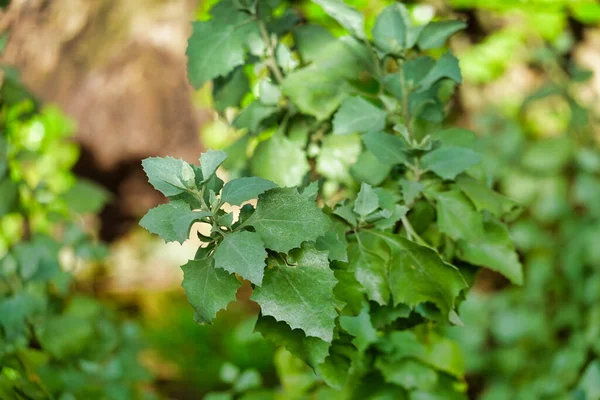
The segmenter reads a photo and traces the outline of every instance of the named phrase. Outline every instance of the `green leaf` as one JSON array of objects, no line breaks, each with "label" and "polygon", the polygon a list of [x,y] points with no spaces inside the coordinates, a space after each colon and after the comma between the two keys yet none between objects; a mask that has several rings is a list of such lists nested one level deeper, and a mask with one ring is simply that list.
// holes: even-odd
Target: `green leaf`
[{"label": "green leaf", "polygon": [[340,78],[336,79],[320,70],[318,66],[312,64],[307,67],[296,70],[287,75],[283,83],[283,93],[290,98],[295,105],[304,113],[313,116],[319,120],[326,120],[339,106],[346,96],[346,83]]},{"label": "green leaf", "polygon": [[435,197],[437,204],[437,220],[440,231],[444,233],[456,241],[461,239],[468,240],[476,240],[483,235],[483,223],[480,215],[474,208],[467,198],[458,191],[454,190],[437,194]]},{"label": "green leaf", "polygon": [[211,257],[200,260],[191,260],[186,264],[181,267],[184,273],[184,277],[182,285],[190,303],[195,309],[197,319],[201,322],[210,322],[215,318],[218,311],[226,308],[229,303],[235,300],[236,293],[241,284],[234,276],[223,270],[214,268],[214,259]]},{"label": "green leaf", "polygon": [[336,113],[333,120],[333,133],[339,135],[355,133],[362,133],[372,131],[379,131],[385,128],[387,113],[383,110],[375,106],[360,96],[354,96],[345,100],[342,104],[340,108]]},{"label": "green leaf", "polygon": [[[334,230],[329,230],[325,235],[318,238],[316,242],[316,248],[319,250],[328,252],[328,256],[331,261],[335,260],[344,262],[348,261],[346,249],[347,245],[344,232],[337,232]],[[343,227],[344,231],[347,228]]]},{"label": "green leaf", "polygon": [[458,60],[452,53],[446,52],[435,64],[434,66],[420,82],[420,91],[425,91],[429,89],[437,82],[442,79],[446,78],[450,79],[459,84],[462,82],[462,78],[459,65]]},{"label": "green leaf", "polygon": [[313,2],[321,6],[327,14],[328,14],[336,20],[351,33],[355,36],[361,39],[365,39],[364,24],[364,17],[361,12],[339,0],[313,0]]},{"label": "green leaf", "polygon": [[465,22],[457,20],[447,20],[445,21],[434,21],[427,24],[423,29],[419,37],[418,44],[421,49],[424,50],[442,47],[451,35],[467,27]]},{"label": "green leaf", "polygon": [[405,204],[410,205],[415,201],[422,192],[424,188],[423,184],[419,182],[402,179],[400,183]]},{"label": "green leaf", "polygon": [[507,214],[513,214],[520,209],[519,205],[515,202],[507,197],[495,192],[482,183],[471,177],[464,175],[457,177],[456,183],[458,187],[471,201],[479,212],[486,210],[490,212],[495,216],[499,218]]},{"label": "green leaf", "polygon": [[360,138],[358,134],[351,134],[342,136],[332,135],[326,136],[322,141],[316,165],[317,171],[325,178],[350,185],[354,183],[350,173],[350,168],[357,160],[362,150]]},{"label": "green leaf", "polygon": [[361,183],[361,188],[354,205],[354,212],[363,218],[369,214],[370,214],[379,208],[379,198],[376,193],[371,186],[365,183]]},{"label": "green leaf", "polygon": [[239,231],[227,235],[214,252],[215,267],[223,269],[231,273],[236,273],[256,285],[261,285],[266,264],[267,253],[259,236],[255,232]]},{"label": "green leaf", "polygon": [[367,150],[361,153],[357,161],[350,169],[352,176],[359,182],[364,182],[374,186],[381,184],[388,176],[392,168],[391,165],[383,163],[371,152]]},{"label": "green leaf", "polygon": [[375,363],[376,368],[381,371],[386,381],[400,386],[408,390],[421,389],[429,389],[435,386],[437,381],[437,375],[435,371],[423,363],[415,360],[406,359],[394,362],[389,362],[382,359],[377,359]]},{"label": "green leaf", "polygon": [[374,42],[377,47],[384,52],[396,55],[400,55],[407,46],[406,40],[407,36],[407,20],[410,24],[408,12],[403,4],[395,3],[384,9],[378,16],[375,22],[372,33]]},{"label": "green leaf", "polygon": [[208,181],[213,176],[220,165],[224,162],[228,155],[223,151],[208,150],[207,152],[201,154],[200,159],[200,165],[202,173],[202,182],[204,183]]},{"label": "green leaf", "polygon": [[65,200],[72,211],[79,213],[97,213],[111,200],[112,196],[105,188],[91,181],[85,179],[79,178],[73,187],[68,192],[63,195],[63,199]]},{"label": "green leaf", "polygon": [[0,180],[0,193],[2,193],[2,197],[0,197],[0,218],[5,215],[14,212],[18,210],[19,202],[19,186],[10,178],[9,177]]},{"label": "green leaf", "polygon": [[278,106],[264,104],[257,100],[242,110],[232,123],[233,126],[239,129],[246,129],[251,133],[256,134],[261,132],[267,124],[263,125],[263,121],[267,120],[278,111]]},{"label": "green leaf", "polygon": [[260,305],[262,314],[273,316],[276,320],[285,322],[293,329],[301,329],[306,335],[319,338],[327,342],[331,342],[333,338],[334,322],[337,315],[333,293],[333,289],[337,282],[332,271],[329,267],[327,253],[318,251],[312,246],[305,245],[294,253],[295,259],[295,265],[280,264],[266,270],[262,286],[254,290],[251,299],[255,301]]},{"label": "green leaf", "polygon": [[276,184],[268,180],[256,177],[244,177],[242,178],[234,179],[226,183],[222,189],[221,200],[233,206],[238,206],[247,201],[256,198],[261,194],[270,189],[277,187]]},{"label": "green leaf", "polygon": [[389,256],[386,244],[374,235],[367,235],[360,233],[358,237],[361,241],[349,244],[348,250],[349,264],[349,269],[355,273],[356,280],[363,286],[369,300],[374,301],[381,305],[387,304],[390,296],[390,291],[388,279],[388,274]]},{"label": "green leaf", "polygon": [[174,196],[186,192],[187,189],[195,189],[195,175],[194,171],[190,165],[181,159],[175,159],[171,157],[161,158],[157,156],[152,158],[148,158],[142,161],[142,165],[145,172],[148,177],[150,183],[154,188],[162,193],[166,196]]},{"label": "green leaf", "polygon": [[306,155],[303,149],[295,144],[286,137],[276,133],[275,135],[259,144],[255,151],[250,164],[252,174],[272,181],[281,186],[296,186],[301,184],[306,174],[310,169]]},{"label": "green leaf", "polygon": [[329,354],[329,350],[330,344],[320,338],[307,336],[299,329],[292,330],[289,325],[282,321],[278,321],[274,318],[266,315],[260,315],[255,326],[255,331],[260,332],[264,338],[271,341],[277,345],[282,345],[290,352],[310,365],[315,367],[323,362]]},{"label": "green leaf", "polygon": [[180,201],[172,201],[171,203],[161,205],[148,211],[140,222],[140,226],[152,233],[158,235],[167,242],[178,242],[182,244],[189,239],[191,227],[196,222],[203,218],[213,215],[209,212],[205,211],[191,211],[188,205]]},{"label": "green leaf", "polygon": [[367,149],[377,157],[379,161],[385,164],[393,165],[408,162],[406,151],[410,150],[402,138],[382,132],[371,132],[361,136]]},{"label": "green leaf", "polygon": [[362,231],[367,236],[375,236],[384,241],[390,247],[389,274],[390,287],[395,306],[401,303],[414,307],[420,303],[429,302],[435,304],[443,315],[449,317],[454,310],[457,296],[467,285],[459,271],[453,266],[443,261],[434,250],[414,243],[400,236],[372,231]]},{"label": "green leaf", "polygon": [[[207,21],[200,21],[192,23],[193,31],[188,43],[187,53],[188,61],[188,71],[190,82],[194,88],[199,89],[206,82],[217,77],[227,75],[236,67],[243,64],[246,52],[245,45],[248,26],[241,30],[234,24],[214,19]],[[237,14],[235,10],[231,10],[231,14]]]},{"label": "green leaf", "polygon": [[214,108],[223,113],[228,107],[239,107],[244,97],[250,90],[248,78],[245,73],[243,67],[238,67],[231,72],[228,76],[221,78],[217,78],[213,83],[213,89],[212,93]]},{"label": "green leaf", "polygon": [[480,156],[472,150],[459,147],[441,147],[424,155],[421,159],[421,168],[432,171],[443,179],[451,180],[461,173],[480,162]]},{"label": "green leaf", "polygon": [[355,337],[353,343],[359,351],[365,351],[371,344],[375,343],[378,339],[377,331],[374,328],[370,318],[368,307],[364,307],[358,316],[340,316],[340,324],[342,328]]},{"label": "green leaf", "polygon": [[459,242],[459,258],[472,264],[482,266],[497,271],[506,277],[513,283],[519,285],[523,285],[523,275],[522,266],[519,260],[508,231],[505,225],[493,219],[490,219],[484,222],[484,235],[477,240],[463,241]]},{"label": "green leaf", "polygon": [[266,248],[280,252],[287,252],[294,248],[298,248],[304,241],[314,241],[327,232],[331,224],[330,219],[319,209],[315,203],[310,201],[293,188],[276,188],[260,195],[256,210],[244,225],[253,226],[265,244]]}]

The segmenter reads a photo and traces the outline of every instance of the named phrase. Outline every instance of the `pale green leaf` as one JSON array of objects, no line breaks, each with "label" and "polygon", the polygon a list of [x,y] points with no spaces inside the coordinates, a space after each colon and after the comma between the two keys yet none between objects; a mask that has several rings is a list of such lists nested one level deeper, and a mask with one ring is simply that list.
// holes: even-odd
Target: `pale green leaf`
[{"label": "pale green leaf", "polygon": [[378,15],[372,32],[375,45],[384,52],[399,55],[407,46],[407,29],[410,22],[408,13],[404,5],[399,3],[394,3],[386,8]]},{"label": "pale green leaf", "polygon": [[390,362],[383,359],[377,359],[375,365],[382,373],[386,381],[403,387],[408,390],[421,389],[425,390],[435,387],[437,380],[437,375],[435,371],[423,363],[415,360],[407,359],[394,362]]},{"label": "pale green leaf", "polygon": [[463,194],[454,190],[437,194],[435,197],[437,204],[437,216],[438,226],[441,232],[446,234],[454,240],[475,240],[479,238],[483,235],[483,223],[480,215],[474,208],[470,202]]},{"label": "pale green leaf", "polygon": [[200,159],[200,163],[202,174],[202,182],[207,182],[213,176],[220,165],[224,162],[228,155],[223,151],[208,150],[207,152],[201,154]]},{"label": "pale green leaf", "polygon": [[161,205],[148,211],[146,215],[141,220],[139,224],[144,228],[150,232],[158,235],[167,242],[178,242],[182,244],[189,239],[192,225],[203,218],[213,215],[209,212],[205,211],[192,211],[187,204],[180,201],[172,201],[171,203]]},{"label": "pale green leaf", "polygon": [[371,321],[368,307],[364,307],[357,316],[340,316],[340,325],[347,332],[355,337],[353,343],[359,351],[365,351],[371,344],[375,343],[378,339],[377,331],[375,329]]},{"label": "pale green leaf", "polygon": [[419,36],[418,43],[419,47],[423,50],[442,47],[451,35],[463,29],[467,26],[465,22],[457,20],[448,20],[444,21],[434,21],[429,23],[424,27]]},{"label": "pale green leaf", "polygon": [[371,186],[365,183],[361,183],[361,188],[355,201],[354,208],[354,212],[363,218],[369,214],[370,214],[379,208],[379,198],[376,192],[373,190]]},{"label": "pale green leaf", "polygon": [[260,286],[263,278],[266,261],[267,253],[259,236],[255,232],[239,231],[227,235],[214,252],[215,267],[223,269],[231,273],[236,273],[256,285]]},{"label": "pale green leaf", "polygon": [[184,277],[182,285],[185,291],[189,301],[196,311],[196,317],[202,322],[210,322],[215,318],[218,311],[226,308],[229,303],[235,300],[236,293],[241,284],[234,276],[223,270],[214,268],[214,260],[212,257],[200,260],[191,260],[186,264],[181,267],[184,273]]},{"label": "pale green leaf", "polygon": [[520,209],[519,205],[514,201],[496,192],[489,188],[484,184],[468,176],[465,175],[457,177],[456,183],[458,187],[473,203],[478,211],[486,210],[490,212],[498,218],[508,214],[514,214]]},{"label": "pale green leaf", "polygon": [[446,52],[441,58],[437,60],[434,66],[420,82],[420,90],[423,91],[427,90],[440,80],[446,78],[450,79],[457,83],[462,83],[462,78],[459,65],[458,60],[452,53]]},{"label": "pale green leaf", "polygon": [[229,204],[238,206],[247,201],[256,198],[261,194],[270,189],[277,187],[276,184],[268,180],[256,177],[244,177],[242,178],[234,179],[226,183],[222,189],[221,200]]},{"label": "pale green leaf", "polygon": [[171,157],[162,158],[158,157],[153,157],[142,160],[142,165],[150,183],[154,188],[162,193],[166,196],[174,196],[186,192],[186,189],[195,189],[195,175],[194,171],[190,165],[181,159],[175,159]]},{"label": "pale green leaf", "polygon": [[352,34],[361,39],[365,39],[364,24],[364,17],[362,13],[354,8],[346,4],[341,0],[312,0],[323,8],[325,12],[335,19]]},{"label": "pale green leaf", "polygon": [[459,147],[441,147],[424,155],[421,159],[421,168],[432,171],[443,179],[453,179],[459,174],[480,162],[480,156],[472,150]]},{"label": "pale green leaf", "polygon": [[281,186],[296,186],[301,184],[306,174],[310,168],[304,150],[291,141],[283,135],[276,134],[267,140],[260,143],[256,149],[250,163],[251,170],[252,174],[272,181]]},{"label": "pale green leaf", "polygon": [[403,139],[397,136],[382,132],[371,132],[361,136],[368,150],[376,156],[381,163],[392,165],[407,162],[407,155],[408,147]]},{"label": "pale green leaf", "polygon": [[505,225],[493,219],[484,222],[484,235],[477,240],[461,241],[459,244],[459,257],[467,262],[494,270],[502,274],[515,284],[519,285],[523,284],[523,274],[522,267],[507,229]]},{"label": "pale green leaf", "polygon": [[419,182],[402,179],[400,183],[405,204],[410,205],[417,199],[424,189],[423,184]]},{"label": "pale green leaf", "polygon": [[357,160],[362,150],[360,137],[356,134],[340,136],[334,135],[329,135],[324,138],[322,142],[316,165],[317,171],[323,176],[331,180],[347,184],[352,184],[353,182],[350,172],[350,168]]},{"label": "pale green leaf", "polygon": [[373,131],[381,131],[385,126],[387,115],[385,111],[377,107],[360,96],[354,96],[345,100],[342,104],[340,108],[336,113],[333,120],[333,133],[339,135],[355,133],[361,133]]},{"label": "pale green leaf", "polygon": [[331,342],[333,338],[334,322],[337,315],[333,293],[333,289],[337,282],[332,271],[329,267],[327,253],[318,251],[312,246],[305,245],[294,253],[295,261],[293,267],[283,263],[266,270],[262,286],[254,289],[251,299],[259,304],[264,315],[269,315],[280,321],[284,321],[293,329],[301,329],[308,336],[319,338],[327,342]]},{"label": "pale green leaf", "polygon": [[326,233],[331,225],[330,219],[319,209],[315,203],[310,201],[293,188],[276,188],[260,195],[256,210],[244,225],[253,226],[265,244],[265,248],[281,252],[287,252],[292,249],[300,247],[302,242],[315,240]]}]

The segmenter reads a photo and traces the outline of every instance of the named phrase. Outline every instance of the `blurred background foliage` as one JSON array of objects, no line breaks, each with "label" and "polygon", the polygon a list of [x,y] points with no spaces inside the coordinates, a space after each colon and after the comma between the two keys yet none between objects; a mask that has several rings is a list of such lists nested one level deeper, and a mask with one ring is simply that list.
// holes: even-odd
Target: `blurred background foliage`
[{"label": "blurred background foliage", "polygon": [[[193,114],[181,130],[192,128],[194,139],[178,135],[164,148],[149,145],[155,136],[132,135],[128,140],[144,148],[142,152],[107,153],[97,129],[115,126],[116,137],[128,136],[126,126],[138,126],[140,110],[147,111],[140,97],[127,91],[119,113],[107,113],[102,123],[89,119],[90,108],[76,109],[67,98],[102,109],[104,103],[95,97],[102,86],[92,85],[83,93],[73,89],[100,76],[112,76],[115,92],[122,87],[156,87],[155,74],[126,73],[124,68],[85,66],[85,72],[60,75],[65,94],[57,95],[39,82],[53,78],[28,69],[30,61],[11,53],[11,26],[27,20],[23,5],[33,14],[45,1],[17,1],[4,11],[0,21],[8,51],[2,61],[16,67],[3,69],[0,167],[0,398],[46,398],[49,391],[59,399],[82,398],[130,399],[152,392],[159,398],[190,399],[259,399],[332,398],[311,369],[251,331],[256,312],[251,302],[243,302],[223,312],[215,326],[193,325],[192,312],[179,286],[181,278],[177,265],[192,255],[194,245],[162,244],[130,226],[132,221],[156,203],[132,166],[145,156],[167,154],[195,159],[200,146],[190,144],[199,137],[204,148],[226,149],[232,154],[226,167],[231,177],[245,167],[260,142],[246,143],[242,132],[229,126],[237,110],[227,110],[227,121],[216,116],[219,98],[212,99],[210,84],[194,93],[177,91]],[[425,0],[406,2],[416,23],[449,17],[464,19],[469,26],[450,42],[460,61],[464,82],[457,92],[451,113],[456,122],[482,135],[485,157],[483,167],[493,186],[522,205],[522,214],[510,227],[525,268],[526,284],[513,288],[497,274],[482,274],[460,312],[466,328],[450,328],[448,334],[461,344],[471,399],[600,399],[600,160],[599,108],[600,82],[600,3],[590,0]],[[122,32],[135,32],[134,60],[165,61],[154,45],[178,50],[173,66],[182,58],[188,19],[205,19],[214,0],[171,2],[172,18],[143,6],[126,11],[149,17],[129,20]],[[353,143],[345,143],[342,153],[334,142],[313,156],[322,172],[343,184],[351,167]],[[345,31],[309,1],[294,2],[302,18],[324,24],[337,36]],[[347,0],[365,13],[367,26],[374,24],[374,16],[392,1],[376,0]],[[82,18],[114,24],[101,19],[114,2],[107,2],[104,9],[77,14],[74,7],[61,9],[61,18]],[[51,27],[71,40],[91,41],[120,55],[123,48],[101,44],[112,39],[67,32]],[[52,273],[23,272],[20,257],[35,255]],[[253,168],[254,173],[276,180],[290,179],[289,175],[273,176],[290,158],[283,157],[268,169]],[[145,97],[157,96],[156,104],[166,104],[174,86],[167,90],[143,91]],[[175,34],[149,37],[139,33],[159,26]],[[172,118],[165,116],[158,134],[168,136]],[[108,246],[96,240],[100,225],[107,232]],[[21,85],[17,70],[24,70],[23,81],[37,94],[33,97]],[[170,69],[177,81],[185,78],[185,67]],[[48,33],[35,25],[27,33],[33,38]],[[64,46],[54,56],[69,58],[72,47]],[[259,91],[257,77],[246,71],[255,94]],[[19,310],[17,320],[5,318],[13,306]],[[27,325],[32,321],[44,329],[38,332]],[[70,339],[75,335],[81,339],[74,348]],[[68,111],[70,120],[51,102]],[[45,60],[43,46],[36,57]],[[13,287],[25,288],[17,297]],[[122,77],[135,76],[133,84]]]}]

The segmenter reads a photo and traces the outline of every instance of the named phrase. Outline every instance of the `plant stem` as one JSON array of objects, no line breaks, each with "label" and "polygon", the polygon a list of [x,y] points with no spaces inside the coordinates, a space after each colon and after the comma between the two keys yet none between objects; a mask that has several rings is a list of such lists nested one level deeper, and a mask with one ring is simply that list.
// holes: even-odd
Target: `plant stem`
[{"label": "plant stem", "polygon": [[269,34],[263,21],[259,19],[257,19],[258,24],[262,39],[267,47],[267,53],[268,59],[266,60],[266,64],[272,72],[278,84],[281,84],[284,78],[282,73],[277,64],[275,57],[275,43],[272,42],[269,36]]},{"label": "plant stem", "polygon": [[409,240],[413,241],[413,239],[419,244],[424,245],[422,246],[430,247],[430,245],[423,239],[418,235],[410,223],[407,217],[403,216],[401,219],[402,223],[405,228],[406,229]]}]

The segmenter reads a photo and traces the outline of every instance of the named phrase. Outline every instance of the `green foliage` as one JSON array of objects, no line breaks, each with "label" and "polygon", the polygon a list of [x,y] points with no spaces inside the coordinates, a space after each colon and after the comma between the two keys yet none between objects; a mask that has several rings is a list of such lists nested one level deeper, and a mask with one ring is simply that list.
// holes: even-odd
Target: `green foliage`
[{"label": "green foliage", "polygon": [[[314,372],[303,370],[283,353],[278,361],[284,389],[292,376],[307,384],[298,385],[298,396],[319,395],[329,398],[466,398],[461,354],[455,343],[439,334],[442,326],[462,323],[456,311],[479,267],[490,267],[521,284],[521,266],[502,220],[512,213],[515,205],[474,178],[482,176],[480,147],[471,131],[448,128],[445,122],[454,88],[462,79],[456,57],[440,49],[450,35],[465,26],[460,21],[438,21],[422,26],[413,25],[407,9],[397,2],[382,12],[372,30],[366,28],[362,13],[339,0],[314,1],[351,35],[336,37],[319,25],[305,24],[287,3],[275,0],[262,2],[222,0],[211,9],[209,20],[196,22],[188,48],[190,80],[197,87],[214,78],[213,94],[244,135],[228,150],[235,159],[234,176],[260,175],[234,179],[225,184],[213,173],[225,159],[226,152],[210,151],[201,155],[198,166],[169,158],[145,160],[144,165],[150,182],[170,200],[168,213],[150,212],[140,224],[169,242],[190,236],[190,222],[198,221],[211,231],[197,234],[202,243],[195,258],[185,265],[183,286],[200,322],[212,322],[236,297],[237,289],[243,284],[252,288],[251,298],[260,308],[255,330],[309,365]],[[252,371],[243,380],[240,371],[226,372],[224,381],[243,387],[246,381],[259,384]],[[237,92],[248,87],[232,83],[249,81],[248,93]],[[215,394],[214,398],[231,398],[231,392]],[[238,214],[227,205],[243,205]]]},{"label": "green foliage", "polygon": [[[1,88],[0,141],[0,276],[0,399],[126,399],[146,398],[139,385],[151,377],[139,364],[137,358],[141,345],[139,328],[134,324],[121,322],[115,312],[92,298],[71,291],[73,277],[69,271],[84,262],[93,262],[104,257],[107,250],[80,225],[82,213],[97,213],[109,196],[104,190],[90,182],[77,180],[70,170],[78,158],[78,149],[68,138],[72,132],[72,123],[55,108],[38,109],[30,97],[13,102],[14,98],[6,95],[7,86]],[[18,83],[16,79],[10,82],[12,91]],[[28,93],[23,87],[18,86],[22,94]]]},{"label": "green foliage", "polygon": [[[470,330],[451,332],[471,356],[467,359],[466,368],[480,383],[480,398],[486,400],[513,398],[556,398],[599,399],[598,363],[600,359],[600,285],[600,259],[598,251],[600,178],[600,149],[597,133],[597,117],[592,109],[588,110],[572,95],[578,91],[578,79],[563,68],[558,75],[553,68],[544,85],[528,97],[522,106],[521,115],[550,93],[558,93],[570,105],[572,118],[567,131],[556,137],[537,138],[524,119],[513,121],[495,116],[482,120],[483,131],[487,133],[485,159],[493,169],[491,174],[503,192],[521,202],[525,212],[510,225],[510,234],[525,263],[525,286],[492,293],[474,293],[461,307],[461,317]],[[501,249],[510,243],[507,228],[493,222],[483,238],[487,243],[478,246],[476,241],[464,243],[462,258],[471,262],[486,257],[490,268],[499,271],[514,282],[521,281],[521,271],[504,269],[514,264]],[[457,183],[476,206],[497,213],[510,204],[502,197],[480,196],[472,180],[462,180]],[[579,125],[576,118],[582,118],[590,123]],[[556,66],[561,67],[561,58],[555,58]]]}]

